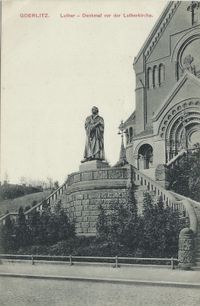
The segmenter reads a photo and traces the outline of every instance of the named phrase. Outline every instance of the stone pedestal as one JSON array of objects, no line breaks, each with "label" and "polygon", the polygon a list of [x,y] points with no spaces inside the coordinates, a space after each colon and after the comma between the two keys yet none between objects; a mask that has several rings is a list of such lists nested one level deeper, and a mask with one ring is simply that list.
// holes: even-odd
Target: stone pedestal
[{"label": "stone pedestal", "polygon": [[96,170],[104,168],[106,168],[110,167],[108,163],[106,161],[96,160],[90,160],[92,161],[88,161],[83,163],[79,166],[79,170],[80,172],[87,171]]},{"label": "stone pedestal", "polygon": [[[100,210],[99,209],[101,205],[108,215],[113,209],[113,205],[117,205],[126,204],[126,199],[127,181],[129,176],[128,169],[125,167],[113,168],[115,167],[108,167],[108,163],[107,166],[103,168],[98,168],[95,170],[87,170],[69,174],[67,181],[67,188],[62,197],[62,204],[70,220],[75,222],[75,227],[77,235],[96,235],[96,224]],[[89,168],[100,166],[100,162],[92,161],[87,163]],[[104,162],[103,165],[107,165]]]},{"label": "stone pedestal", "polygon": [[178,253],[179,267],[184,270],[186,270],[191,269],[191,268],[194,264],[194,235],[193,231],[189,228],[185,228],[181,230],[179,237],[179,249]]}]

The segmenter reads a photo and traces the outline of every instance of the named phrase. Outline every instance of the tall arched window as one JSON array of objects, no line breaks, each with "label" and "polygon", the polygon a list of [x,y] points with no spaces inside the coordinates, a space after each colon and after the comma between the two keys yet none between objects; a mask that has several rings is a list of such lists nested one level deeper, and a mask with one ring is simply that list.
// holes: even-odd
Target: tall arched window
[{"label": "tall arched window", "polygon": [[133,128],[131,126],[129,129],[129,140],[131,143],[133,136]]},{"label": "tall arched window", "polygon": [[159,67],[159,85],[161,85],[165,80],[165,66],[162,64],[160,64]]},{"label": "tall arched window", "polygon": [[150,67],[147,69],[147,88],[149,89],[153,87],[152,71],[152,69]]},{"label": "tall arched window", "polygon": [[158,68],[159,67],[155,66],[153,68],[153,87],[159,86],[158,85]]},{"label": "tall arched window", "polygon": [[126,138],[126,144],[130,143],[129,142],[129,135],[128,130],[127,128],[125,132]]}]

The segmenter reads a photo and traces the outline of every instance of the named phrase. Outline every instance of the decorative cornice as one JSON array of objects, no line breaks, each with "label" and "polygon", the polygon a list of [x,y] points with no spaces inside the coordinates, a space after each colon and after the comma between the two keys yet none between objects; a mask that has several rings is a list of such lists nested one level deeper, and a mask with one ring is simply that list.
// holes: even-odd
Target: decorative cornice
[{"label": "decorative cornice", "polygon": [[168,128],[169,130],[169,125],[173,120],[177,121],[181,113],[182,115],[183,111],[187,111],[188,115],[188,119],[190,113],[193,115],[199,113],[200,115],[200,102],[199,98],[192,98],[180,102],[172,107],[169,111],[164,117],[159,127],[159,135],[162,139],[164,137],[167,130]]},{"label": "decorative cornice", "polygon": [[161,35],[171,19],[179,5],[180,5],[181,1],[170,1],[166,6],[164,9],[157,22],[150,33],[143,45],[138,54],[134,59],[134,65],[137,61],[143,52],[146,58],[149,57],[154,48],[161,36]]},{"label": "decorative cornice", "polygon": [[160,23],[158,28],[153,37],[147,49],[146,49],[144,54],[146,59],[148,59],[148,58],[154,49],[156,45],[161,37],[163,33],[170,21],[175,12],[180,4],[180,1],[176,1],[175,3],[174,1],[171,7],[165,17]]}]

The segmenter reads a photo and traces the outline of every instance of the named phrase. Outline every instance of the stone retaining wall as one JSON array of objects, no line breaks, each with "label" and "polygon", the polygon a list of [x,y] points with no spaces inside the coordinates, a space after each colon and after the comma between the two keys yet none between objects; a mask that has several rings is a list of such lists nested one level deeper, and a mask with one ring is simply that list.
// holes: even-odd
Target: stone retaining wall
[{"label": "stone retaining wall", "polygon": [[100,170],[96,170],[81,172],[77,172],[68,176],[68,185],[67,189],[63,195],[61,201],[71,220],[75,219],[76,233],[82,235],[96,235],[96,223],[99,213],[99,207],[101,204],[103,208],[107,210],[107,214],[111,210],[111,206],[126,202],[126,188],[129,170],[126,168],[107,168]]}]

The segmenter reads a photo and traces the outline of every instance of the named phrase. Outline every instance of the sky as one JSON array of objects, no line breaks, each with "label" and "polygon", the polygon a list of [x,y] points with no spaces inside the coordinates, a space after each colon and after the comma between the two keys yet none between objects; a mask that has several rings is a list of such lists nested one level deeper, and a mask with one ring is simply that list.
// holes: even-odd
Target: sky
[{"label": "sky", "polygon": [[[104,118],[105,124],[104,138],[106,158],[112,165],[116,163],[119,157],[120,143],[118,128],[121,120],[126,120],[133,111],[135,106],[135,77],[133,69],[133,61],[166,4],[166,1],[147,1],[109,0],[105,1],[35,0],[3,1],[2,20],[2,59],[1,82],[1,180],[8,176],[10,182],[17,183],[23,177],[34,180],[46,180],[47,176],[62,183],[70,173],[78,171],[80,162],[83,158],[85,139],[84,120],[90,114],[93,104],[99,108],[99,114]],[[153,15],[151,17],[127,17],[136,13]],[[44,14],[43,18],[37,17],[27,17],[27,14],[40,14]],[[86,14],[102,14],[101,17],[84,17]],[[74,17],[62,17],[67,14],[74,15]],[[113,17],[117,13],[120,17]]]}]

